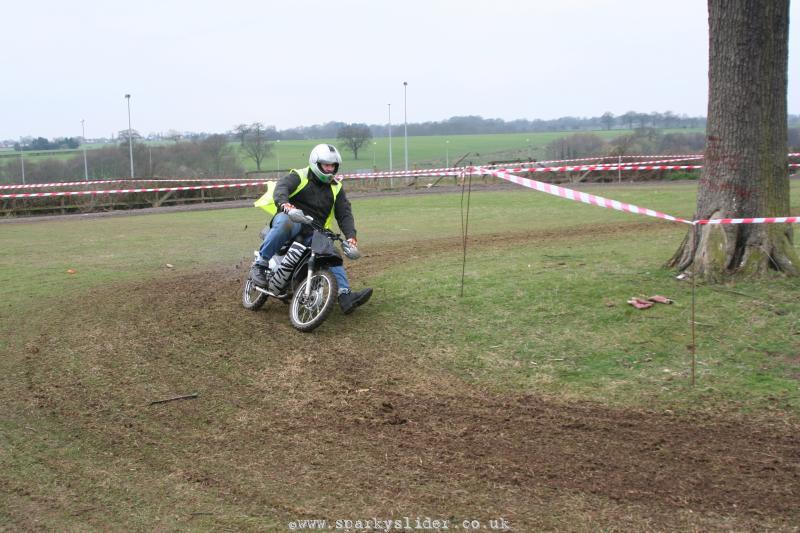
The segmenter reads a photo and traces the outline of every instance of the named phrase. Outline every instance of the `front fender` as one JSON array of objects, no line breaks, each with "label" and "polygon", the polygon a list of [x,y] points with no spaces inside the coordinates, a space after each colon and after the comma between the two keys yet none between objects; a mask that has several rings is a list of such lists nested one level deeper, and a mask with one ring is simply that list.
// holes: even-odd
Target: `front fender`
[{"label": "front fender", "polygon": [[[291,281],[292,292],[295,292],[297,288],[305,279],[308,273],[308,262],[311,257],[306,257],[294,271]],[[328,256],[324,257],[315,257],[315,271],[322,269],[329,269],[334,266],[342,266],[343,262],[342,258],[337,256]]]}]

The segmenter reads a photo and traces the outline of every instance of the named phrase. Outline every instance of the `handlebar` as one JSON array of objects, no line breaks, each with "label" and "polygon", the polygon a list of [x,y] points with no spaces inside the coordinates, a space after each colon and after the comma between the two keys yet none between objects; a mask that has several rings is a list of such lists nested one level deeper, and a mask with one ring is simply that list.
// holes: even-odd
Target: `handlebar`
[{"label": "handlebar", "polygon": [[308,225],[318,231],[323,233],[333,240],[341,242],[342,250],[347,257],[354,260],[360,258],[361,255],[357,247],[351,244],[339,234],[333,232],[326,228],[312,217],[304,214],[302,210],[294,208],[287,213],[288,217],[294,222]]},{"label": "handlebar", "polygon": [[302,210],[295,208],[290,210],[287,214],[292,221],[296,223],[305,224],[310,226],[316,230],[327,234],[335,240],[341,240],[340,235],[334,233],[327,229],[313,218],[309,215],[305,215]]}]

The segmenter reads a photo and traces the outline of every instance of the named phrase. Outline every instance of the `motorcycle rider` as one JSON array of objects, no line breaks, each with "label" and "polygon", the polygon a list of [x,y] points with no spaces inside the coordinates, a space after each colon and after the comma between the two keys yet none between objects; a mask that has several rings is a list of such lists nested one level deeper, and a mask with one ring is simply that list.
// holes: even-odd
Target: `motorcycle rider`
[{"label": "motorcycle rider", "polygon": [[[330,228],[335,218],[348,243],[357,247],[356,229],[350,203],[347,199],[341,183],[334,178],[342,161],[340,153],[333,145],[319,144],[313,148],[309,156],[309,167],[292,171],[278,181],[273,194],[274,203],[279,209],[271,221],[269,230],[259,250],[261,258],[253,266],[250,273],[251,278],[257,286],[264,288],[268,285],[268,263],[270,258],[286,243],[297,236],[303,229],[303,225],[291,221],[287,214],[291,209],[298,208],[318,221],[323,222],[326,228]],[[339,290],[338,301],[344,314],[349,314],[369,300],[372,294],[372,289],[368,288],[355,292],[351,291],[349,282],[343,266],[334,266],[329,269],[336,279]]]}]

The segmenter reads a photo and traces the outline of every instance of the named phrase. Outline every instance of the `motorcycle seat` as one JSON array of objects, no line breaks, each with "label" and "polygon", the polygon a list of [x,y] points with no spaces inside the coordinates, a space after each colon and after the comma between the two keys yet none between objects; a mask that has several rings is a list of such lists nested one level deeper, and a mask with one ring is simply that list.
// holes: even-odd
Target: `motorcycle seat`
[{"label": "motorcycle seat", "polygon": [[305,238],[302,232],[296,236],[285,243],[275,254],[282,256],[286,254],[291,246],[295,242],[303,242]]}]

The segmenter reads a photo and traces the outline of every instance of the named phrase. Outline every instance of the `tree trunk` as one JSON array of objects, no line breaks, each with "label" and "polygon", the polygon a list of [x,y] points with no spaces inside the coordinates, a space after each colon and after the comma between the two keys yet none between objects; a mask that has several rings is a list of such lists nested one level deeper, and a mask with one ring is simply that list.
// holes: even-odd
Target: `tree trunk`
[{"label": "tree trunk", "polygon": [[[787,85],[789,0],[709,0],[709,89],[707,135],[704,168],[699,183],[695,219],[742,218],[788,216],[790,211],[787,146]],[[761,275],[772,269],[791,275],[799,275],[800,261],[793,247],[792,224],[733,224],[729,225],[703,225],[689,230],[682,244],[667,265],[709,281],[719,281],[734,276]]]}]

